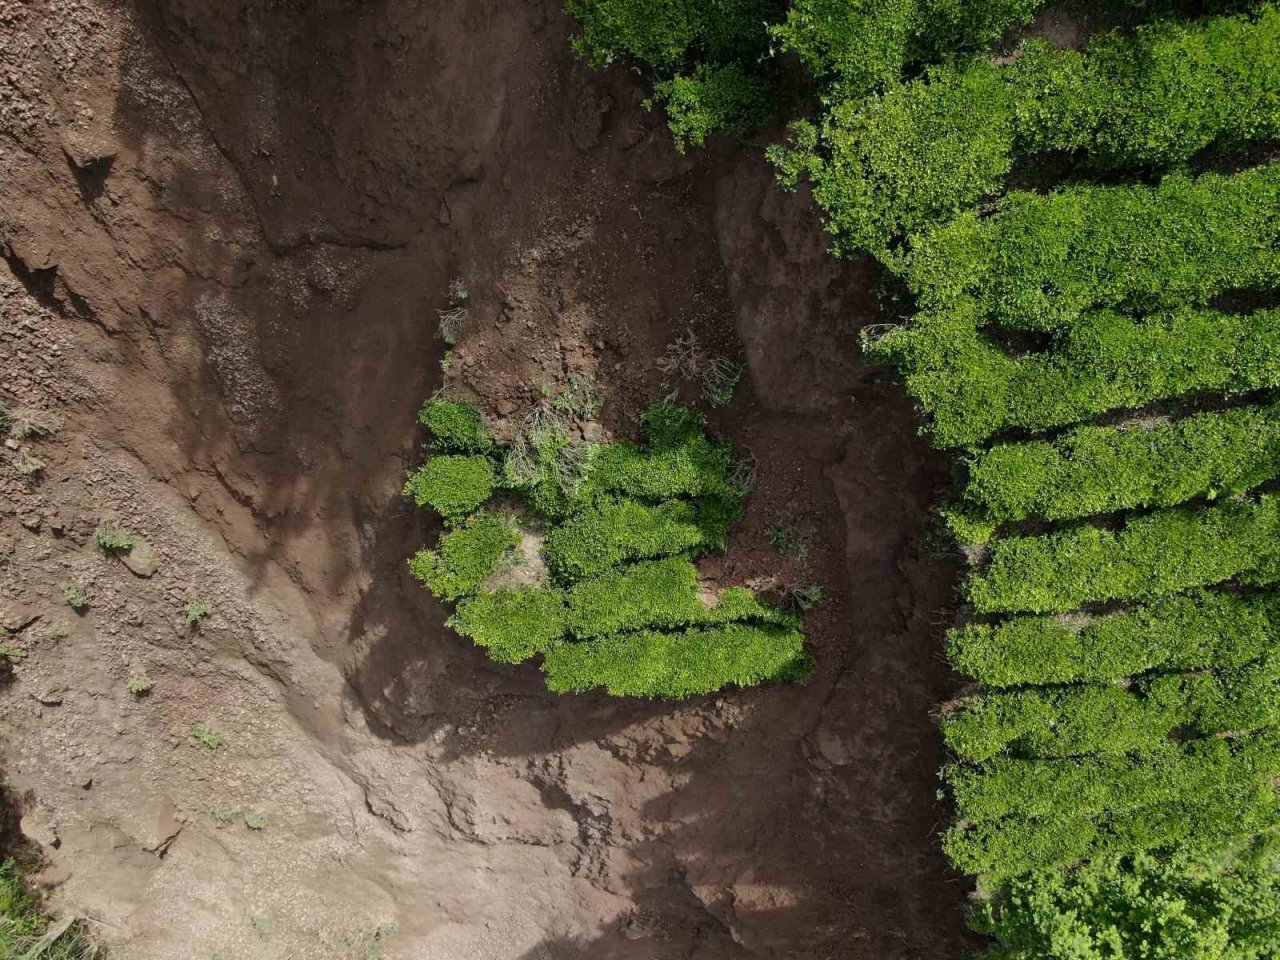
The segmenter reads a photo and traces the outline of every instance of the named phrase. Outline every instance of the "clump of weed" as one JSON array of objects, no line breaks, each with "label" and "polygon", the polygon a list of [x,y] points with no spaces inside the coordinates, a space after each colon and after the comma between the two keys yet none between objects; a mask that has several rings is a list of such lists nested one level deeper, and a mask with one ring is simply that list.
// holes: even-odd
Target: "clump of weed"
[{"label": "clump of weed", "polygon": [[767,537],[772,546],[780,553],[787,556],[791,556],[802,562],[807,559],[807,544],[805,534],[789,520],[783,520],[771,527],[767,532]]},{"label": "clump of weed", "polygon": [[25,477],[32,477],[44,471],[46,463],[26,450],[20,450],[12,460],[13,468],[18,475]]},{"label": "clump of weed", "polygon": [[245,824],[250,830],[259,831],[265,827],[266,823],[266,818],[264,814],[256,811],[249,811],[244,813],[243,818]]},{"label": "clump of weed", "polygon": [[184,606],[184,618],[188,627],[195,628],[212,613],[212,605],[204,600],[191,599]]},{"label": "clump of weed", "polygon": [[127,681],[127,688],[129,693],[135,700],[139,700],[150,692],[154,685],[154,681],[147,675],[145,671],[139,670],[130,674]]},{"label": "clump of weed", "polygon": [[216,751],[226,742],[226,735],[209,727],[202,723],[195,723],[191,728],[192,736],[211,750]]},{"label": "clump of weed", "polygon": [[464,331],[469,322],[469,312],[467,306],[470,296],[461,278],[454,278],[450,284],[448,296],[448,308],[438,312],[440,338],[449,346],[453,346]]},{"label": "clump of weed", "polygon": [[345,951],[350,951],[353,960],[383,960],[384,955],[383,950],[386,941],[398,933],[398,925],[392,922],[362,928],[355,933],[343,938],[340,945]]},{"label": "clump of weed", "polygon": [[700,384],[703,397],[714,408],[729,403],[744,372],[743,365],[726,357],[710,354],[702,345],[693,331],[689,331],[669,344],[657,365],[666,380],[681,379]]},{"label": "clump of weed", "polygon": [[113,521],[104,521],[97,526],[94,536],[96,543],[100,550],[109,555],[118,555],[130,552],[137,545],[137,536]]},{"label": "clump of weed", "polygon": [[48,437],[57,433],[64,427],[64,418],[56,412],[20,408],[11,411],[8,416],[8,428],[10,435],[17,439],[27,439]]},{"label": "clump of weed", "polygon": [[801,612],[807,612],[822,602],[825,597],[822,587],[817,584],[791,584],[784,586],[781,590],[781,596],[784,604],[793,607]]},{"label": "clump of weed", "polygon": [[592,419],[599,414],[604,404],[604,398],[592,378],[575,374],[571,376],[568,384],[552,402],[553,409],[562,414],[588,420]]},{"label": "clump of weed", "polygon": [[72,580],[65,583],[62,589],[64,599],[67,604],[78,613],[86,610],[95,599],[95,595],[91,588],[77,581]]},{"label": "clump of weed", "polygon": [[44,914],[39,898],[24,882],[14,861],[7,860],[0,864],[0,958],[16,960],[88,960],[99,955],[98,947],[90,940],[87,928],[83,921],[73,918],[56,921]]},{"label": "clump of weed", "polygon": [[241,816],[241,812],[237,809],[214,809],[210,811],[213,818],[220,823],[229,823]]}]

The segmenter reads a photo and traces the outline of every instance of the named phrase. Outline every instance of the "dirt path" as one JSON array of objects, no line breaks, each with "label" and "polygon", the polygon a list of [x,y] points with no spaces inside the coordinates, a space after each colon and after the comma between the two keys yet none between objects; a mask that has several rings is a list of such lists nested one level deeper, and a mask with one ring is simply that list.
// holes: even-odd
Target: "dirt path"
[{"label": "dirt path", "polygon": [[[0,1],[0,311],[0,400],[63,414],[62,431],[7,451],[0,491],[0,613],[28,654],[0,695],[4,769],[22,797],[24,830],[44,847],[56,905],[91,915],[126,958],[355,957],[392,921],[388,958],[959,958],[964,885],[945,870],[932,835],[945,813],[933,800],[940,747],[929,711],[948,691],[937,613],[951,602],[955,570],[923,550],[929,510],[946,470],[917,437],[908,403],[856,361],[856,328],[876,315],[871,268],[831,261],[803,201],[780,194],[751,149],[679,157],[626,73],[593,74],[571,57],[557,0],[344,3]],[[661,387],[656,359],[690,329],[708,349],[747,359],[750,380],[715,422],[760,464],[747,518],[713,574],[737,582],[777,566],[765,532],[783,519],[809,534],[810,575],[829,595],[811,620],[820,670],[812,683],[674,705],[547,695],[534,669],[499,668],[441,626],[445,613],[407,577],[403,561],[432,531],[396,494],[416,440],[412,413],[443,377],[434,317],[455,275],[473,292],[471,318],[447,374],[498,414],[516,419],[545,385],[591,373],[606,392],[605,426],[623,432]],[[147,578],[93,549],[92,530],[105,516],[141,533],[161,557]],[[61,599],[70,579],[92,588],[95,601],[78,617]],[[183,624],[184,602],[199,598],[215,611],[196,630]],[[196,722],[227,736],[216,751],[190,736]],[[18,476],[18,455],[42,458],[43,474]],[[137,700],[125,684],[143,672],[155,685]]]}]

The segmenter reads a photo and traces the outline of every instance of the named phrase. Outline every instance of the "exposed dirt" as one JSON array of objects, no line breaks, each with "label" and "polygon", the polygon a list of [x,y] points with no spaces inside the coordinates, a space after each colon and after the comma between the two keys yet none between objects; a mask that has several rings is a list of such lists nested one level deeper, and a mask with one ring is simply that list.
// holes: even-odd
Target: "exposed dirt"
[{"label": "exposed dirt", "polygon": [[[387,958],[949,958],[963,955],[963,885],[936,852],[938,738],[930,711],[951,689],[939,642],[957,567],[925,550],[929,511],[946,471],[922,443],[902,394],[856,363],[856,328],[876,317],[873,268],[831,260],[804,198],[779,193],[757,152],[730,145],[682,158],[625,71],[596,74],[572,58],[559,1],[0,0],[0,400],[65,417],[61,431],[0,450],[0,614],[25,654],[0,696],[4,768],[21,798],[23,831],[43,848],[54,906],[88,915],[123,958],[356,957],[392,922]],[[822,584],[828,599],[808,619],[820,671],[811,682],[673,704],[548,695],[535,668],[501,668],[443,627],[444,611],[408,577],[403,559],[434,533],[398,494],[404,468],[416,458],[415,408],[443,380],[436,317],[456,276],[473,295],[447,377],[508,426],[573,375],[592,376],[605,395],[604,430],[628,433],[638,412],[665,389],[658,363],[670,343],[692,330],[707,352],[747,362],[749,376],[712,423],[757,458],[757,486],[727,554],[706,566],[720,584],[771,575]],[[149,578],[95,549],[92,530],[106,517],[140,533],[161,559]],[[781,522],[805,534],[807,559],[779,559],[766,533]],[[68,581],[92,588],[94,601],[78,616],[61,598]],[[182,612],[188,599],[208,600],[214,613],[193,629]],[[215,751],[191,735],[193,723],[226,735]],[[126,683],[144,673],[154,686],[135,699]]]}]

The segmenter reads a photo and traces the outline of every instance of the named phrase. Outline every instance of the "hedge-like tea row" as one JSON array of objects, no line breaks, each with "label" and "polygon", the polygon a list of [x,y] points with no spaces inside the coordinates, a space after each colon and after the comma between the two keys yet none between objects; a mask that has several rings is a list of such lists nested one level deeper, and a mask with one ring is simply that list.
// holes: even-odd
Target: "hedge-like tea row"
[{"label": "hedge-like tea row", "polygon": [[959,309],[949,320],[920,328],[896,330],[868,344],[867,353],[874,361],[894,363],[903,370],[907,389],[932,419],[927,430],[937,446],[973,446],[1004,430],[1040,431],[1071,424],[1095,415],[1213,391],[1239,393],[1280,386],[1280,311],[1264,310],[1247,316],[1186,309],[1137,321],[1111,311],[1087,315],[1048,352],[1014,356],[983,338],[966,312]]},{"label": "hedge-like tea row", "polygon": [[1021,521],[1032,517],[1066,520],[1138,507],[1174,506],[1197,497],[1213,498],[1242,493],[1280,474],[1280,406],[1248,407],[1191,416],[1171,423],[1078,428],[1051,442],[1002,444],[973,456],[968,463],[968,480],[963,489],[964,505],[990,521]]},{"label": "hedge-like tea row", "polygon": [[962,759],[980,763],[1006,752],[1019,756],[1048,758],[1120,753],[1157,748],[1176,730],[1183,728],[1203,736],[1260,729],[1280,721],[1280,657],[1268,657],[1245,666],[1216,673],[1176,674],[1154,677],[1129,687],[1117,685],[1046,688],[989,693],[962,703],[943,720],[943,733],[948,746]]},{"label": "hedge-like tea row", "polygon": [[543,555],[553,575],[563,581],[574,581],[599,574],[626,561],[659,557],[690,551],[722,547],[727,529],[737,516],[719,500],[705,500],[696,503],[673,499],[653,506],[630,500],[612,500],[591,506],[548,533],[543,548]]},{"label": "hedge-like tea row", "polygon": [[1067,611],[1087,603],[1123,599],[1143,599],[1217,583],[1271,566],[1280,550],[1280,502],[1275,495],[1264,495],[1254,500],[1229,501],[1205,509],[1173,508],[1134,519],[1118,532],[1087,525],[1043,535],[1007,537],[992,543],[990,564],[969,580],[966,594],[981,613]]},{"label": "hedge-like tea row", "polygon": [[1082,52],[1055,49],[1043,41],[1027,41],[1023,57],[1006,65],[983,59],[934,69],[923,79],[863,100],[849,100],[832,108],[820,125],[795,123],[791,145],[771,151],[785,185],[807,175],[838,252],[849,254],[866,249],[892,262],[894,240],[961,213],[983,197],[1001,191],[1016,157],[1048,151],[1078,151],[1100,167],[1166,166],[1186,160],[1209,145],[1242,143],[1280,136],[1280,80],[1271,65],[1280,60],[1280,12],[1266,7],[1257,18],[1210,18],[1189,23],[1159,22],[1129,34],[1098,38]]},{"label": "hedge-like tea row", "polygon": [[1242,597],[1229,593],[1198,591],[1168,598],[1075,625],[1053,617],[1016,617],[998,624],[974,623],[950,632],[948,655],[955,669],[991,687],[1111,681],[1155,670],[1193,670],[1241,665],[1280,645],[1280,597],[1273,593]]},{"label": "hedge-like tea row", "polygon": [[1010,193],[988,217],[969,211],[917,237],[905,274],[922,310],[916,324],[947,316],[961,300],[974,300],[978,322],[1031,331],[1068,331],[1087,310],[1121,307],[1125,313],[1145,313],[1207,303],[1217,294],[1234,289],[1265,288],[1280,281],[1280,164],[1270,164],[1233,175],[1169,176],[1155,186],[1073,186],[1046,195],[1023,192]]},{"label": "hedge-like tea row", "polygon": [[[642,419],[643,444],[574,445],[563,420],[545,412],[528,420],[520,440],[504,451],[490,440],[477,409],[439,395],[425,405],[418,419],[431,430],[432,458],[410,475],[404,491],[420,505],[433,506],[449,525],[436,548],[420,550],[410,561],[410,572],[439,598],[459,603],[448,624],[503,663],[519,663],[541,654],[549,687],[562,691],[604,687],[612,693],[645,696],[681,696],[774,679],[801,679],[809,669],[797,618],[762,601],[751,590],[733,586],[703,600],[693,556],[723,545],[745,491],[731,480],[732,448],[706,438],[702,416],[669,400],[653,405]],[[517,552],[527,531],[546,524],[539,556],[546,569],[530,568],[528,551]],[[528,512],[483,505],[498,489],[524,499]]]},{"label": "hedge-like tea row", "polygon": [[1183,855],[1208,856],[1274,827],[1280,814],[1280,797],[1271,784],[1256,784],[1129,810],[1122,815],[1081,818],[1067,813],[1046,819],[982,824],[970,829],[953,828],[944,836],[943,848],[955,865],[992,885],[1034,871],[1047,871],[1071,866],[1084,859],[1101,860],[1163,849],[1178,849]]},{"label": "hedge-like tea row", "polygon": [[806,678],[812,670],[811,660],[803,650],[803,635],[797,628],[777,625],[731,624],[679,633],[642,632],[555,646],[546,653],[543,666],[549,689],[558,692],[582,691],[602,686],[611,695],[681,697],[713,692],[728,685],[749,686],[768,681],[792,681]]},{"label": "hedge-like tea row", "polygon": [[1008,822],[1007,818],[1043,819],[1068,813],[1077,817],[1120,813],[1140,807],[1256,783],[1280,775],[1280,741],[1275,734],[1237,740],[1207,739],[1182,745],[1167,743],[1145,752],[1119,757],[1091,757],[1069,760],[999,758],[981,767],[955,765],[943,771],[963,825],[991,821]]},{"label": "hedge-like tea row", "polygon": [[449,624],[459,633],[472,638],[500,662],[518,662],[545,651],[561,640],[588,639],[646,629],[670,629],[744,621],[797,627],[797,618],[765,603],[748,589],[733,586],[722,591],[711,607],[700,598],[695,565],[685,557],[679,556],[623,567],[577,583],[567,589],[530,587],[481,593],[460,603]]}]

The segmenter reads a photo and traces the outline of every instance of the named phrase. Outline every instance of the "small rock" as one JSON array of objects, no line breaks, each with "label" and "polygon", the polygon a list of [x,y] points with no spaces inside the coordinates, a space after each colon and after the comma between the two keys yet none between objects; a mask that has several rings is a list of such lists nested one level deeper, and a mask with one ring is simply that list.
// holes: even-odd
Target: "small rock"
[{"label": "small rock", "polygon": [[0,614],[0,627],[12,633],[16,633],[26,628],[39,619],[42,614],[34,606],[27,604],[10,604]]},{"label": "small rock", "polygon": [[52,821],[46,818],[41,811],[37,810],[23,816],[20,821],[20,831],[28,838],[43,846],[57,848],[60,844],[55,827]]},{"label": "small rock", "polygon": [[40,693],[34,694],[35,699],[41,704],[47,706],[57,706],[63,704],[63,695],[65,691],[66,687],[55,687]]},{"label": "small rock", "polygon": [[150,578],[156,571],[160,565],[161,559],[159,555],[147,541],[139,539],[131,550],[121,557],[123,563],[135,575],[142,578]]},{"label": "small rock", "polygon": [[20,442],[11,437],[5,439],[4,446],[11,451],[17,451],[20,447]]},{"label": "small rock", "polygon": [[39,532],[41,525],[41,518],[36,515],[25,515],[20,518],[21,525],[26,529],[32,532]]}]

